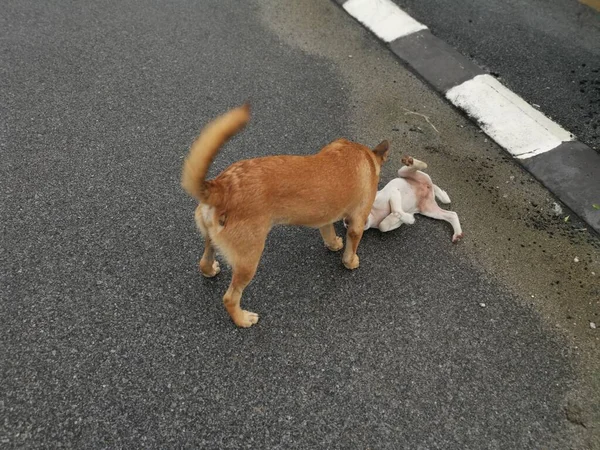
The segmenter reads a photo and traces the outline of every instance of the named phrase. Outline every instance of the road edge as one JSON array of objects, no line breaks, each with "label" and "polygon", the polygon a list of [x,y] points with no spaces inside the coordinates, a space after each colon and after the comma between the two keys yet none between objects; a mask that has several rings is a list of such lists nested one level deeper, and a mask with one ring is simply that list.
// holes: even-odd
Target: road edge
[{"label": "road edge", "polygon": [[472,61],[431,33],[426,25],[415,20],[390,0],[332,0],[352,17],[368,29],[397,57],[417,75],[431,86],[447,100],[464,113],[492,139],[515,159],[561,201],[593,229],[596,233],[600,234],[600,154],[576,139],[575,135],[564,129]]}]

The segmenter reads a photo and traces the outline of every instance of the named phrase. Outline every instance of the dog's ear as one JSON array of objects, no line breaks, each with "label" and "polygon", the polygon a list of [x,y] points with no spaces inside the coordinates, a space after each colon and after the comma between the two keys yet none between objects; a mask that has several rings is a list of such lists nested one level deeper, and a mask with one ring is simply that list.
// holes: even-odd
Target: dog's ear
[{"label": "dog's ear", "polygon": [[383,140],[380,144],[377,145],[373,151],[379,159],[380,158],[383,162],[387,161],[389,153],[389,143],[387,140]]}]

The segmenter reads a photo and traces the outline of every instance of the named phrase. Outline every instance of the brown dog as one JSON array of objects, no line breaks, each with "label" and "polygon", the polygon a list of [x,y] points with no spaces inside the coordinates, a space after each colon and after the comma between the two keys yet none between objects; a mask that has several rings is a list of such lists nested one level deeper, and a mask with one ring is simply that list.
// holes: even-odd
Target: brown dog
[{"label": "brown dog", "polygon": [[196,224],[205,238],[205,250],[199,264],[202,274],[207,277],[214,277],[220,270],[215,257],[215,247],[232,267],[233,275],[230,286],[224,296],[224,305],[237,326],[248,327],[258,322],[258,315],[240,308],[241,293],[254,276],[270,229],[277,224],[303,225],[319,229],[326,246],[334,252],[343,248],[342,239],[336,235],[333,223],[344,218],[348,222],[347,242],[342,261],[349,270],[360,266],[356,251],[363,233],[363,229],[376,195],[380,169],[388,154],[388,142],[383,140],[373,151],[363,145],[340,139],[328,144],[317,155],[303,156],[272,156],[239,161],[231,165],[213,180],[205,180],[206,173],[219,148],[231,137],[246,125],[250,117],[250,107],[245,105],[228,112],[209,123],[192,145],[183,167],[182,187],[200,202],[195,213]]}]

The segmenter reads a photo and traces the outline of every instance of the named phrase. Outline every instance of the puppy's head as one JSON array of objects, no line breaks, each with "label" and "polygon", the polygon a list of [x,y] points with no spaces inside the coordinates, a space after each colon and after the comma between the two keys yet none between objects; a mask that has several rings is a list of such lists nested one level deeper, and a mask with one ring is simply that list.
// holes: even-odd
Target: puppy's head
[{"label": "puppy's head", "polygon": [[376,158],[380,165],[381,165],[386,161],[387,161],[389,153],[389,142],[386,140],[384,140],[373,149],[373,153],[375,154]]}]

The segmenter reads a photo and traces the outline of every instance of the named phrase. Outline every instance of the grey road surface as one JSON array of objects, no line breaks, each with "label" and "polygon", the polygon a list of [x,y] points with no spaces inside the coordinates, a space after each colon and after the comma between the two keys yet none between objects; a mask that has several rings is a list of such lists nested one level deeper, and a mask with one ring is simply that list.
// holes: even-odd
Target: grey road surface
[{"label": "grey road surface", "polygon": [[[482,133],[406,70],[382,46],[331,1],[313,0],[295,2],[177,1],[35,2],[5,1],[0,8],[0,192],[0,443],[3,448],[409,448],[414,449],[599,448],[598,332],[589,323],[600,323],[600,252],[597,240],[567,213],[555,213],[553,198]],[[392,179],[404,152],[429,162],[429,174],[449,193],[466,233],[464,242],[452,246],[449,224],[422,218],[389,234],[367,231],[360,247],[361,267],[352,273],[341,266],[341,255],[326,251],[316,230],[284,227],[272,231],[256,278],[245,293],[244,304],[261,315],[259,325],[245,331],[234,328],[220,301],[231,275],[227,268],[214,280],[203,279],[196,268],[203,244],[193,225],[194,202],[178,187],[182,160],[193,137],[207,120],[250,97],[254,116],[248,128],[225,147],[214,163],[212,175],[238,159],[280,153],[309,154],[341,135],[374,146],[383,138],[391,139],[394,154],[382,174],[382,184]]]},{"label": "grey road surface", "polygon": [[600,2],[596,0],[510,0],[506,1],[484,0],[462,0],[456,1],[434,0],[393,0],[412,16],[429,26],[433,33],[488,70],[510,88],[578,137],[583,142],[600,152]]}]

